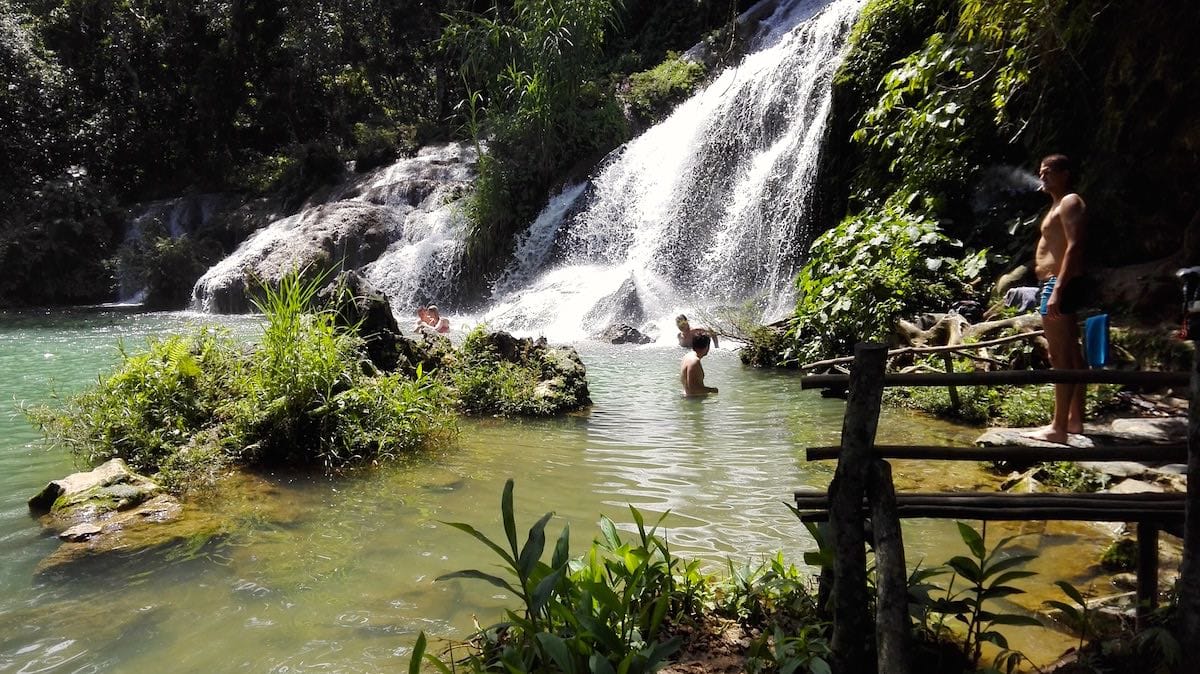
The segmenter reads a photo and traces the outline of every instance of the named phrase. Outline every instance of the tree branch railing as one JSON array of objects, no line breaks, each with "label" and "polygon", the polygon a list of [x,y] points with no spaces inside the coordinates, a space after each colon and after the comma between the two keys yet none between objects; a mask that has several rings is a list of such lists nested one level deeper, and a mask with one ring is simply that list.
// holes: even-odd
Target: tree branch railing
[{"label": "tree branch railing", "polygon": [[[1190,478],[1200,456],[1200,356],[1192,373],[1097,370],[1057,370],[914,374],[885,374],[886,359],[906,353],[947,353],[1028,338],[1028,334],[986,342],[948,347],[912,347],[887,351],[883,345],[858,344],[853,357],[811,364],[832,367],[853,363],[849,374],[802,375],[801,388],[847,388],[848,394],[840,447],[808,447],[807,460],[838,459],[837,471],[827,492],[799,490],[794,494],[797,510],[804,521],[828,521],[834,557],[833,568],[822,570],[822,596],[827,596],[833,623],[832,654],[836,672],[909,673],[904,556],[898,520],[913,517],[988,520],[1064,520],[1138,522],[1138,616],[1140,624],[1157,602],[1157,542],[1160,529],[1184,535],[1184,562],[1180,584],[1184,588],[1189,563],[1199,571],[1200,513],[1187,494],[1100,494],[895,493],[888,459],[937,460],[1002,460],[1034,463],[1059,460],[1188,462]],[[1165,387],[1192,386],[1188,443],[1077,448],[1062,446],[945,447],[873,444],[885,386],[976,386],[1058,384],[1062,383]],[[873,534],[876,553],[876,663],[865,660],[861,636],[870,630],[866,596],[865,533],[868,529]],[[1180,607],[1197,599],[1180,593]]]}]

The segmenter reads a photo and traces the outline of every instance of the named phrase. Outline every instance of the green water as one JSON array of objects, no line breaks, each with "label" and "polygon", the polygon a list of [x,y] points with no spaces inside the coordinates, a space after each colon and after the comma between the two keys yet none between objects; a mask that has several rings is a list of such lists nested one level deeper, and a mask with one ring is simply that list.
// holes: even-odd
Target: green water
[{"label": "green water", "polygon": [[[58,543],[30,518],[24,502],[48,481],[72,472],[70,457],[44,448],[16,408],[80,389],[117,360],[117,339],[136,347],[148,335],[181,330],[199,321],[222,322],[250,339],[258,327],[254,319],[176,314],[80,313],[0,316],[0,672],[375,672],[400,670],[418,631],[463,638],[475,617],[486,624],[513,602],[490,586],[460,581],[434,582],[439,573],[494,564],[483,546],[438,521],[467,521],[496,537],[500,531],[498,504],[504,480],[515,478],[519,527],[523,530],[547,509],[558,512],[550,531],[569,523],[575,554],[585,549],[601,513],[629,523],[627,504],[634,504],[652,519],[669,510],[666,531],[677,552],[710,560],[715,569],[727,558],[754,562],[780,549],[796,562],[812,544],[784,505],[795,487],[826,487],[834,466],[803,461],[804,446],[837,444],[844,404],[800,389],[795,375],[746,369],[727,348],[705,359],[708,380],[722,391],[704,402],[681,400],[676,393],[680,350],[670,346],[621,347],[592,343],[577,345],[588,368],[594,407],[586,413],[550,420],[462,420],[458,444],[440,455],[335,480],[312,476],[276,475],[237,490],[225,505],[243,524],[226,536],[206,544],[75,568],[67,579],[39,580],[33,569]],[[879,440],[886,443],[965,444],[978,433],[900,411],[884,411]],[[908,558],[942,561],[961,550],[951,523],[914,522],[906,526]],[[985,479],[973,465],[906,463],[895,468],[901,485],[971,486]]]}]

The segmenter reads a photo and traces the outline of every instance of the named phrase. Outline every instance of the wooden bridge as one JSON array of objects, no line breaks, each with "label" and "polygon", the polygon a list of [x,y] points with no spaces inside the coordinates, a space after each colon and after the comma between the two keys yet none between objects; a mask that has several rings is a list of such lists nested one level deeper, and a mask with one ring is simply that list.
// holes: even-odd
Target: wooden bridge
[{"label": "wooden bridge", "polygon": [[[1192,397],[1189,415],[1188,443],[1172,445],[1120,446],[1088,448],[1007,446],[975,447],[875,446],[883,388],[891,386],[969,386],[1006,384],[1097,383],[1160,387],[1189,385],[1189,373],[1138,372],[1093,370],[1000,371],[972,373],[885,374],[888,350],[882,345],[858,344],[849,374],[803,376],[802,387],[849,389],[840,447],[809,447],[806,459],[839,461],[829,491],[798,490],[794,497],[803,520],[829,522],[834,561],[831,578],[823,572],[822,583],[832,582],[830,601],[833,624],[833,648],[835,672],[909,674],[910,662],[907,574],[899,519],[904,518],[937,518],[983,520],[1065,520],[1138,522],[1138,614],[1140,620],[1156,605],[1159,531],[1166,531],[1185,539],[1179,601],[1185,639],[1191,630],[1200,631],[1200,514],[1188,502],[1186,494],[1013,494],[997,493],[895,492],[889,459],[1055,461],[1165,461],[1187,463],[1189,481],[1200,480],[1200,368],[1200,357],[1190,379]],[[871,631],[865,554],[867,523],[869,519],[876,564],[876,663],[871,663],[861,637]]]}]

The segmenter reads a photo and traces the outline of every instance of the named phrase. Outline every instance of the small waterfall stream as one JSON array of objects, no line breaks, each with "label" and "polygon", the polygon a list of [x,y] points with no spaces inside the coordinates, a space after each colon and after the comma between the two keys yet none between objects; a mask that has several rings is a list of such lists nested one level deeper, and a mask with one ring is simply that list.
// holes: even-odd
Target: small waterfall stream
[{"label": "small waterfall stream", "polygon": [[[795,300],[790,286],[811,236],[814,185],[831,97],[831,80],[840,62],[845,39],[863,0],[783,3],[760,27],[759,48],[679,107],[669,118],[630,143],[594,177],[583,207],[572,206],[585,190],[575,185],[551,202],[520,243],[516,259],[495,289],[492,306],[483,319],[491,326],[522,332],[542,332],[557,340],[588,338],[616,320],[654,332],[663,319],[681,310],[753,303],[764,320],[786,316]],[[534,267],[526,246],[553,260],[536,277],[521,285]],[[545,240],[555,232],[554,256],[547,255]]]}]

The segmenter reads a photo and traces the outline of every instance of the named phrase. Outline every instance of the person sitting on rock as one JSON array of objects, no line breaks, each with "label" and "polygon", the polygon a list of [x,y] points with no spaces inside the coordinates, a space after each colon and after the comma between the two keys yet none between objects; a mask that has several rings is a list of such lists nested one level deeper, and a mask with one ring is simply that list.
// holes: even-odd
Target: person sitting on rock
[{"label": "person sitting on rock", "polygon": [[686,316],[680,313],[675,319],[678,330],[677,339],[679,346],[686,348],[692,348],[695,337],[703,335],[709,337],[713,348],[718,348],[719,346],[717,334],[711,330],[703,328],[695,328],[691,327]]}]

